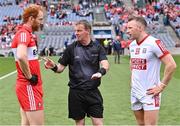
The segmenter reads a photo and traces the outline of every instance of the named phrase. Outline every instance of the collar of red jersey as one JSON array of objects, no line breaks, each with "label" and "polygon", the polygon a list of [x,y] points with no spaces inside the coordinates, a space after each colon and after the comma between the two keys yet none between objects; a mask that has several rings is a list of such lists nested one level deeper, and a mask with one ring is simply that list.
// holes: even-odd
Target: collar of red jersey
[{"label": "collar of red jersey", "polygon": [[32,28],[29,26],[25,24],[24,23],[23,28],[24,28],[30,32],[32,32]]}]

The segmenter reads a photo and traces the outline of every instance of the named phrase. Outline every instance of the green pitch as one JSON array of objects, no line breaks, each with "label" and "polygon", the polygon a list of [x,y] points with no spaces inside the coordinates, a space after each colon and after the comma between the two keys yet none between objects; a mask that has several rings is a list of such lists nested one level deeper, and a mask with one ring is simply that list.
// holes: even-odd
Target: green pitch
[{"label": "green pitch", "polygon": [[[101,92],[104,98],[104,125],[131,125],[136,124],[134,116],[130,108],[130,85],[129,58],[125,56],[121,60],[122,64],[114,64],[113,56],[109,57],[110,66],[110,70],[107,75],[103,77],[101,86],[100,87]],[[44,88],[45,116],[45,125],[73,125],[74,121],[68,118],[67,107],[67,103],[68,85],[67,87],[68,79],[68,72],[67,68],[62,74],[54,74],[51,70],[46,70],[43,66],[43,61],[41,65],[42,76]],[[179,117],[180,113],[180,92],[179,94],[180,88],[180,56],[174,56],[178,67],[174,76],[172,80],[167,88],[163,93],[162,98],[162,104],[160,112],[159,123],[161,125],[180,125],[180,121]],[[20,123],[19,107],[15,93],[15,83],[16,73],[4,79],[0,80],[0,125],[19,125]],[[0,77],[6,74],[15,70],[15,65],[12,58],[0,58]],[[88,117],[86,120],[86,124],[91,124],[91,121]],[[59,57],[53,57],[54,60],[57,61]]]}]

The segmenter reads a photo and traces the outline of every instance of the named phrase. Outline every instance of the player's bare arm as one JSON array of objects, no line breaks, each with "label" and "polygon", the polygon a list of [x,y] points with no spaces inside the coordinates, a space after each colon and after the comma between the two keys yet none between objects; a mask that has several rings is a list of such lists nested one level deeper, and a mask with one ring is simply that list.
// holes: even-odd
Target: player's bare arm
[{"label": "player's bare arm", "polygon": [[173,58],[169,53],[168,55],[161,59],[161,61],[165,64],[164,75],[161,82],[166,85],[168,85],[169,81],[171,80],[172,76],[175,71],[176,67],[176,64]]},{"label": "player's bare arm", "polygon": [[19,65],[23,73],[27,79],[30,79],[32,77],[29,67],[27,56],[27,46],[23,44],[19,44],[17,48],[17,56]]},{"label": "player's bare arm", "polygon": [[161,60],[165,66],[164,71],[164,75],[160,84],[157,86],[153,88],[148,89],[147,92],[148,90],[147,94],[150,94],[157,95],[165,89],[165,88],[168,84],[172,77],[173,73],[174,73],[176,68],[176,64],[172,56],[170,55],[172,54],[169,54],[167,55],[161,59]]}]

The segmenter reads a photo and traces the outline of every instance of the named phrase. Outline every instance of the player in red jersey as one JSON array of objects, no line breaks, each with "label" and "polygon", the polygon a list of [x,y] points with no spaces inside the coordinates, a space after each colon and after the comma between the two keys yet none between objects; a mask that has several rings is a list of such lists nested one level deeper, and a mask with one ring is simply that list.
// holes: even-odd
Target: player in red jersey
[{"label": "player in red jersey", "polygon": [[16,33],[14,39],[13,37],[12,48],[14,53],[16,64],[17,72],[16,89],[16,93],[18,100],[20,104],[21,122],[21,125],[43,125],[44,123],[43,101],[42,97],[43,97],[42,83],[40,71],[40,67],[38,59],[36,38],[34,37],[33,32],[38,30],[43,20],[43,11],[41,7],[42,6],[35,5],[33,4],[26,8],[23,13],[23,23]]},{"label": "player in red jersey", "polygon": [[[152,36],[147,34],[145,30],[147,24],[144,18],[142,17],[132,17],[128,19],[127,32],[130,36],[132,40],[133,40],[129,46],[130,50],[131,75],[131,105],[132,109],[134,112],[137,122],[140,125],[157,125],[158,117],[160,106],[161,93],[165,88],[168,84],[171,79],[174,72],[176,68],[176,64],[173,58],[166,48],[164,47],[162,42]],[[164,74],[164,75],[160,81],[160,70],[161,62],[165,65]]]}]

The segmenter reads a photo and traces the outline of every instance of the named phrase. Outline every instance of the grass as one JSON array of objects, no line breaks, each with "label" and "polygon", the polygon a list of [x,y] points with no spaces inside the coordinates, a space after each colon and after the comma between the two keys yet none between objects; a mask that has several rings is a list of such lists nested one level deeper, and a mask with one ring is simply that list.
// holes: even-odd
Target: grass
[{"label": "grass", "polygon": [[[109,71],[106,76],[103,77],[102,82],[100,89],[104,99],[104,125],[132,125],[136,124],[134,116],[130,108],[130,85],[129,87],[130,82],[129,61],[128,57],[122,57],[122,64],[114,64],[113,56],[109,56],[109,61],[111,66]],[[45,125],[73,125],[74,121],[68,118],[67,108],[67,104],[68,86],[67,87],[68,79],[68,68],[61,74],[55,74],[51,71],[47,70],[43,67],[43,63],[41,63],[41,69],[44,88],[45,117]],[[180,87],[180,76],[179,78],[180,70],[180,60],[179,56],[174,56],[175,60],[178,66],[173,78],[167,88],[163,93],[162,98],[162,103],[160,113],[159,121],[159,125],[180,125],[179,114],[180,116],[180,99],[179,91]],[[14,89],[15,83],[16,74],[13,75],[0,81],[0,125],[10,125],[14,124],[16,125],[20,124],[19,106],[17,100]],[[7,73],[15,70],[13,59],[11,58],[0,58],[0,75],[5,75],[3,74]],[[91,124],[91,121],[88,117],[86,120],[86,124]],[[55,61],[57,61],[58,57],[51,58]],[[5,69],[4,64],[6,67]]]},{"label": "grass", "polygon": [[14,58],[10,57],[8,58],[0,57],[0,77],[9,73],[15,70],[15,67],[14,62],[15,64]]}]

